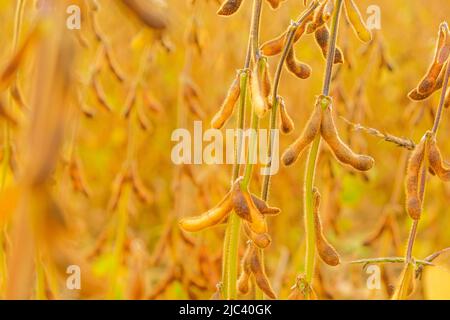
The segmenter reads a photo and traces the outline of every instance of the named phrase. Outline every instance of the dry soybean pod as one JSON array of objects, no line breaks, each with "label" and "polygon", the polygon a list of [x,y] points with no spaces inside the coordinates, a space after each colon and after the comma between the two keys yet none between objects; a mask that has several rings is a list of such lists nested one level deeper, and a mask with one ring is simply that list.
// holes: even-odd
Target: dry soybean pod
[{"label": "dry soybean pod", "polygon": [[278,104],[279,102],[280,121],[281,119],[280,124],[282,133],[287,134],[291,133],[294,129],[294,123],[287,111],[286,108],[284,100],[282,97],[278,97],[277,102]]},{"label": "dry soybean pod", "polygon": [[295,142],[289,146],[287,150],[283,153],[282,158],[283,163],[287,166],[293,164],[298,158],[306,148],[314,139],[320,130],[322,115],[321,106],[316,103],[314,107],[314,110],[303,131],[299,138]]},{"label": "dry soybean pod", "polygon": [[240,95],[240,72],[238,72],[229,89],[228,90],[226,98],[223,102],[221,107],[217,113],[216,113],[211,121],[211,127],[217,129],[221,129],[225,124],[232,114],[237,101]]},{"label": "dry soybean pod", "polygon": [[323,261],[327,264],[331,266],[337,266],[340,262],[339,255],[333,246],[328,242],[323,233],[323,228],[321,222],[319,213],[320,205],[320,194],[316,187],[313,190],[313,206],[314,222],[316,237],[316,245],[319,255]]},{"label": "dry soybean pod", "polygon": [[361,171],[366,171],[372,168],[374,163],[374,159],[369,156],[357,154],[352,151],[340,138],[335,125],[332,114],[332,104],[331,104],[323,111],[322,116],[321,132],[322,136],[329,146],[336,158],[342,163],[347,164],[351,166],[355,169]]},{"label": "dry soybean pod", "polygon": [[252,231],[247,221],[245,221],[243,225],[244,227],[244,231],[248,238],[258,247],[262,249],[263,249],[269,246],[272,240],[271,239],[270,235],[267,233],[262,233],[258,234]]},{"label": "dry soybean pod", "polygon": [[443,31],[445,35],[445,39],[438,53],[437,60],[437,62],[441,64],[448,60],[448,59],[450,55],[450,31],[447,22],[443,22],[440,27]]},{"label": "dry soybean pod", "polygon": [[229,16],[235,13],[240,7],[242,3],[242,0],[226,0],[217,11],[217,14],[223,16]]},{"label": "dry soybean pod", "polygon": [[327,3],[327,1],[323,1],[315,11],[313,16],[312,19],[311,23],[308,24],[306,28],[306,33],[308,34],[312,33],[318,28],[324,25],[326,21],[325,19],[324,21],[324,10]]},{"label": "dry soybean pod", "polygon": [[279,208],[273,207],[268,206],[266,202],[262,199],[253,194],[251,194],[252,199],[255,205],[262,215],[277,215],[279,214],[281,210]]},{"label": "dry soybean pod", "polygon": [[250,214],[250,209],[245,198],[240,186],[240,181],[242,180],[239,180],[235,182],[235,183],[232,190],[232,201],[234,210],[237,215],[243,219],[247,221],[252,222],[252,218]]},{"label": "dry soybean pod", "polygon": [[432,62],[428,69],[426,74],[417,87],[418,93],[424,95],[433,91],[433,89],[436,85],[437,79],[442,71],[445,61],[439,61],[441,49],[445,46],[447,35],[446,24],[441,24],[439,30],[438,34],[438,38],[436,44],[435,54]]},{"label": "dry soybean pod", "polygon": [[250,229],[254,232],[258,234],[262,234],[267,233],[267,224],[262,213],[258,210],[252,199],[251,195],[247,192],[243,192],[243,195],[249,209],[250,218],[251,222],[249,222]]},{"label": "dry soybean pod", "polygon": [[250,268],[254,276],[257,285],[266,295],[272,299],[276,299],[276,295],[271,286],[267,276],[264,271],[262,264],[260,260],[259,252],[257,250],[253,250],[250,260]]},{"label": "dry soybean pod", "polygon": [[423,163],[425,150],[426,139],[425,135],[418,145],[417,144],[410,157],[407,166],[405,182],[406,204],[407,211],[411,218],[417,221],[420,217],[422,209],[422,204],[419,195],[419,190],[420,174]]},{"label": "dry soybean pod", "polygon": [[363,20],[360,12],[353,0],[344,0],[345,9],[346,15],[354,31],[360,40],[364,42],[368,42],[371,41],[372,37],[371,33],[366,26]]},{"label": "dry soybean pod", "polygon": [[[282,52],[286,39],[287,31],[286,31],[277,37],[262,44],[261,49],[261,53],[266,56],[271,56],[276,55]],[[293,43],[296,43],[302,36],[305,32],[307,23],[311,21],[312,17],[311,15],[307,16],[298,27],[294,35]]]},{"label": "dry soybean pod", "polygon": [[231,197],[231,192],[229,192],[221,201],[218,205],[204,213],[198,216],[180,219],[179,223],[180,227],[185,231],[190,232],[194,232],[199,231],[218,224],[224,220],[233,208]]},{"label": "dry soybean pod", "polygon": [[450,169],[445,167],[442,157],[441,153],[437,145],[435,135],[428,140],[427,147],[427,152],[428,162],[432,170],[441,180],[446,181],[450,181]]},{"label": "dry soybean pod", "polygon": [[299,78],[304,79],[308,78],[311,74],[311,70],[310,66],[305,63],[301,62],[296,59],[295,54],[293,48],[291,48],[288,53],[286,57],[286,61],[285,63],[288,70]]},{"label": "dry soybean pod", "polygon": [[[329,34],[328,26],[324,25],[323,26],[317,29],[314,33],[316,42],[320,48],[323,56],[326,60],[328,52]],[[345,62],[344,61],[342,50],[340,48],[336,47],[334,60],[334,64],[337,64]]]},{"label": "dry soybean pod", "polygon": [[444,79],[445,71],[447,68],[447,62],[442,69],[437,79],[434,87],[433,90],[429,91],[428,93],[424,94],[419,93],[418,89],[416,88],[415,88],[408,93],[408,96],[411,100],[418,101],[426,99],[432,95],[433,93],[442,88]]},{"label": "dry soybean pod", "polygon": [[252,254],[254,250],[254,246],[249,242],[246,249],[241,261],[241,273],[238,279],[237,284],[239,292],[245,295],[249,292],[250,280],[251,273],[250,260]]}]

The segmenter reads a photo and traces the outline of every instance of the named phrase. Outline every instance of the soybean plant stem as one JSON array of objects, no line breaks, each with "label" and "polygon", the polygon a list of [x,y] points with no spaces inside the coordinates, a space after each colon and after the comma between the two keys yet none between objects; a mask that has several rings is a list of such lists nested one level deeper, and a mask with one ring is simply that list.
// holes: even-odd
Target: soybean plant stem
[{"label": "soybean plant stem", "polygon": [[[450,76],[450,62],[446,68],[445,75],[440,100],[432,129],[433,134],[437,133],[441,119],[444,105],[446,92],[448,87]],[[413,220],[413,222],[410,233],[406,253],[406,262],[409,263],[412,261],[412,252],[417,232],[419,220]],[[420,196],[422,203],[423,203],[424,196],[426,184],[426,180],[427,174],[426,165],[424,165],[421,172],[421,176],[420,183],[421,183]]]},{"label": "soybean plant stem", "polygon": [[[262,6],[262,0],[254,0],[252,14],[249,39],[244,69],[241,74],[240,83],[241,88],[237,124],[237,128],[239,133],[238,138],[237,149],[235,152],[235,161],[233,169],[232,184],[238,178],[240,169],[239,162],[242,151],[242,131],[244,127],[245,119],[245,107],[247,103],[248,74],[252,56],[254,57],[257,53],[254,48],[258,49],[259,30],[260,18]],[[238,263],[238,251],[241,220],[233,211],[230,215],[224,241],[222,273],[222,292],[223,298],[229,300],[237,298],[237,285]]]},{"label": "soybean plant stem", "polygon": [[[314,272],[315,256],[315,248],[316,238],[314,225],[313,206],[313,198],[312,194],[314,185],[315,170],[321,139],[320,135],[317,135],[310,149],[307,162],[304,187],[305,203],[304,210],[305,208],[305,225],[307,238],[306,241],[305,273],[307,283],[311,286]],[[329,93],[333,67],[340,15],[342,6],[342,0],[337,0],[335,14],[334,12],[331,29],[330,40],[328,48],[326,68],[325,76],[323,86],[322,94],[328,97]]]}]

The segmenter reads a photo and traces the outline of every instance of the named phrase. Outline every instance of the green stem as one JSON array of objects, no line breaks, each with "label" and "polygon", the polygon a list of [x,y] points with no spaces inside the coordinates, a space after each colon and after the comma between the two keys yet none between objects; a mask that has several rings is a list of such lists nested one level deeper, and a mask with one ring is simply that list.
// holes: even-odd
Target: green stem
[{"label": "green stem", "polygon": [[[286,35],[286,39],[280,60],[279,61],[276,70],[272,90],[272,108],[270,114],[269,144],[268,149],[268,156],[269,162],[267,165],[269,168],[269,174],[266,174],[263,179],[263,184],[261,193],[261,197],[264,201],[268,201],[271,176],[271,171],[274,139],[272,132],[278,128],[277,121],[277,111],[279,106],[278,91],[282,71],[287,55],[293,44],[294,36],[298,28],[307,17],[311,15],[319,4],[318,2],[313,2],[305,12],[300,17],[296,23],[291,23],[291,24]],[[256,286],[255,293],[255,300],[264,300],[264,292]],[[264,249],[259,249],[260,258],[263,266],[264,266]]]},{"label": "green stem", "polygon": [[[237,295],[237,290],[236,286],[238,269],[238,251],[240,228],[240,219],[233,211],[230,215],[225,235],[223,253],[222,278],[222,293],[224,299],[236,299]],[[242,150],[242,130],[244,125],[245,113],[245,107],[247,100],[248,76],[248,70],[243,70],[240,76],[240,97],[237,123],[238,131],[238,144],[235,153],[235,161],[233,171],[232,184],[239,177],[239,161]]]},{"label": "green stem", "polygon": [[[305,203],[304,207],[305,213],[304,217],[305,221],[305,228],[307,237],[306,241],[305,273],[307,282],[311,287],[314,273],[316,236],[315,234],[313,208],[313,190],[316,165],[321,139],[320,135],[317,135],[310,149],[307,162],[304,187]],[[336,44],[339,22],[342,5],[342,0],[337,0],[336,5],[336,10],[334,14],[331,28],[330,41],[327,56],[327,63],[322,93],[325,97],[329,95]]]},{"label": "green stem", "polygon": [[[241,74],[240,83],[240,102],[237,121],[238,137],[238,145],[235,154],[235,163],[233,168],[232,183],[238,178],[240,169],[239,161],[242,153],[243,131],[245,119],[245,111],[248,98],[247,92],[249,79],[248,75],[252,56],[256,60],[259,36],[259,29],[262,6],[262,0],[254,0],[252,14],[249,39],[245,63],[244,70]],[[238,254],[241,221],[234,211],[230,215],[224,240],[222,275],[222,294],[224,299],[231,300],[237,299]],[[247,180],[247,185],[252,174],[246,169]],[[252,118],[252,123],[255,124]]]}]

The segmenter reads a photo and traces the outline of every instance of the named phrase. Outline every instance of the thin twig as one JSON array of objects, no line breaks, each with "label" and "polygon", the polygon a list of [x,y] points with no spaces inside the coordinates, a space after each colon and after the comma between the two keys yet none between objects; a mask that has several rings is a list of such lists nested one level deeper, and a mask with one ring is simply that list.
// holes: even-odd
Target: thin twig
[{"label": "thin twig", "polygon": [[409,150],[414,150],[416,144],[411,139],[407,138],[403,138],[392,135],[388,133],[385,133],[377,129],[370,127],[366,127],[358,123],[358,124],[353,123],[341,115],[340,118],[344,121],[356,131],[363,131],[373,136],[381,138],[387,142],[389,142],[401,147],[405,148]]}]

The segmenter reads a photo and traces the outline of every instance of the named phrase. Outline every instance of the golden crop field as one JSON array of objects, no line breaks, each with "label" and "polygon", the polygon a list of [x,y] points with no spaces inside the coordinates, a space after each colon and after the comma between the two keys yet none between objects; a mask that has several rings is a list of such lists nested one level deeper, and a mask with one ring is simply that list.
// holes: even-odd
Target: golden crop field
[{"label": "golden crop field", "polygon": [[320,299],[450,299],[450,109],[450,27],[450,2],[444,0],[115,0],[0,0],[0,218],[0,299],[250,299]]}]

